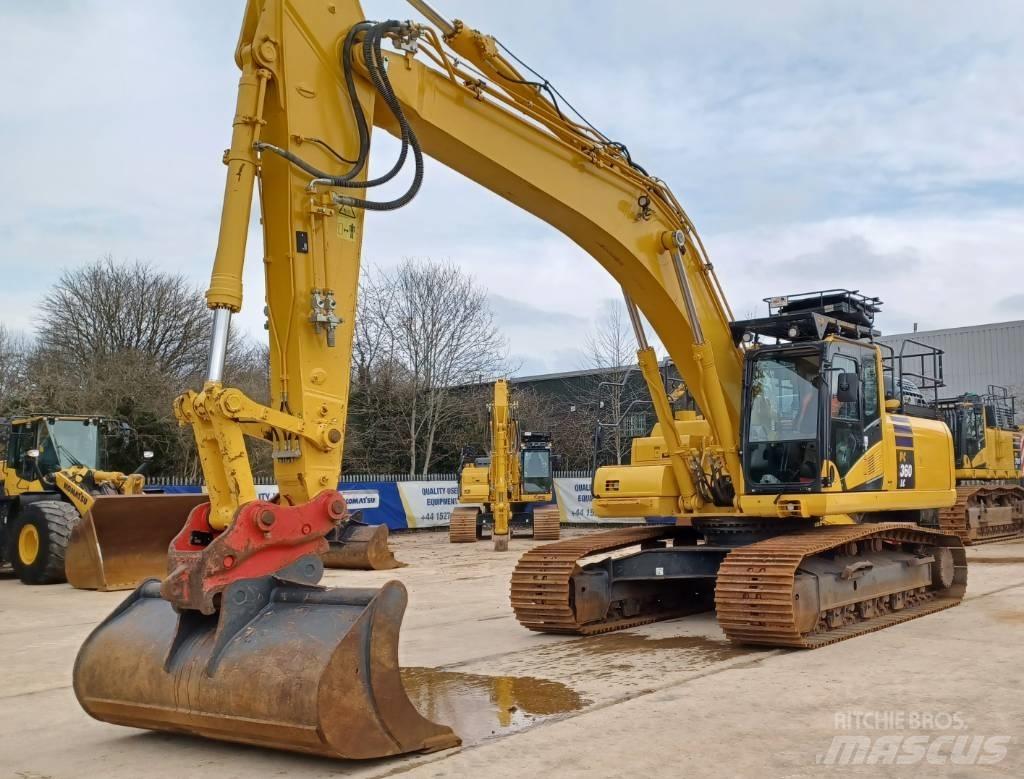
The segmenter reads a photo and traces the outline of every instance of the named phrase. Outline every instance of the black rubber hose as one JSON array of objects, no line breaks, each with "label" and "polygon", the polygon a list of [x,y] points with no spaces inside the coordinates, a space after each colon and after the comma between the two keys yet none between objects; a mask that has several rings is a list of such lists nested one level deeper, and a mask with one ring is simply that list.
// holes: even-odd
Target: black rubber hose
[{"label": "black rubber hose", "polygon": [[[381,202],[346,196],[339,197],[339,202],[368,210],[386,211],[400,208],[412,200],[421,187],[424,168],[421,149],[387,77],[381,43],[386,32],[402,28],[401,22],[390,20],[380,24],[364,22],[354,26],[346,37],[343,49],[343,68],[360,138],[360,147],[356,162],[352,169],[341,176],[335,176],[321,170],[289,151],[270,144],[257,144],[257,148],[274,152],[315,178],[322,179],[329,186],[348,188],[366,188],[380,185],[394,178],[404,166],[411,146],[414,158],[414,176],[409,188],[403,195],[393,200]],[[388,173],[371,180],[360,182],[350,180],[362,169],[368,156],[369,140],[368,127],[359,102],[352,74],[351,51],[356,33],[366,31],[363,43],[364,57],[371,82],[399,123],[402,148],[396,163]]]},{"label": "black rubber hose", "polygon": [[[388,78],[380,45],[384,32],[401,27],[400,23],[392,20],[381,25],[367,37],[374,39],[368,44],[364,40],[364,53],[371,81],[399,124],[402,138],[412,148],[414,160],[414,176],[409,188],[402,196],[390,201],[373,201],[343,195],[338,201],[344,204],[368,210],[383,211],[394,210],[405,205],[413,199],[418,192],[422,183],[424,167],[421,148],[417,139],[402,110],[400,102],[395,94]],[[356,182],[352,182],[345,187],[354,187]],[[403,162],[405,157],[405,146],[403,142]]]},{"label": "black rubber hose", "polygon": [[358,174],[364,166],[368,156],[369,138],[369,129],[358,98],[350,65],[352,48],[359,33],[370,30],[375,26],[373,22],[363,21],[350,28],[343,45],[342,59],[348,95],[353,111],[359,137],[359,150],[352,168],[344,174],[337,176],[322,170],[287,150],[265,143],[256,143],[256,149],[260,151],[267,150],[272,151],[295,165],[314,178],[328,179],[336,186],[340,186]]}]

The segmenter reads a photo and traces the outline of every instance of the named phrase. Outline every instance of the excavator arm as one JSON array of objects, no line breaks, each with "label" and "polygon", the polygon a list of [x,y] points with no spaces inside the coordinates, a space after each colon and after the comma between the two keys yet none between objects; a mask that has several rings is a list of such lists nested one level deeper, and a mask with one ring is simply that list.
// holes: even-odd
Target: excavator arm
[{"label": "excavator arm", "polygon": [[[351,339],[365,210],[390,210],[411,200],[422,176],[422,154],[429,155],[559,229],[596,259],[621,285],[638,340],[640,365],[649,385],[680,494],[680,511],[701,506],[691,455],[680,440],[642,320],[649,322],[708,419],[727,471],[738,491],[740,471],[736,450],[743,360],[729,333],[730,312],[693,225],[667,186],[633,162],[625,148],[568,116],[501,54],[498,42],[458,22],[449,25],[422,3],[416,4],[441,23],[447,48],[432,28],[399,22],[367,23],[357,2],[321,4],[278,0],[249,4],[235,60],[242,70],[228,168],[220,240],[207,300],[215,312],[209,379],[202,392],[185,394],[176,404],[176,414],[194,429],[210,494],[209,526],[215,531],[226,529],[240,508],[256,498],[243,437],[249,434],[273,441],[275,474],[284,502],[297,506],[336,484],[343,444]],[[272,401],[266,408],[221,383],[229,316],[242,305],[241,283],[251,198],[257,181],[263,219]],[[410,191],[393,202],[373,202],[365,162],[374,125],[402,139],[402,157],[381,184],[408,163],[415,170]]]}]

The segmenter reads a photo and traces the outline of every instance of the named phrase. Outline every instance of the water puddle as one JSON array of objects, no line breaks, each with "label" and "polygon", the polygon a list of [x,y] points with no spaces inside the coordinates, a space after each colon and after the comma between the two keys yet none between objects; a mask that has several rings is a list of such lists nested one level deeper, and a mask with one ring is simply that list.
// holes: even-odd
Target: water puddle
[{"label": "water puddle", "polygon": [[451,726],[463,740],[463,745],[471,745],[493,736],[516,732],[553,716],[580,710],[590,703],[568,687],[558,682],[532,677],[490,676],[420,667],[401,668],[402,679],[409,698],[426,718]]}]

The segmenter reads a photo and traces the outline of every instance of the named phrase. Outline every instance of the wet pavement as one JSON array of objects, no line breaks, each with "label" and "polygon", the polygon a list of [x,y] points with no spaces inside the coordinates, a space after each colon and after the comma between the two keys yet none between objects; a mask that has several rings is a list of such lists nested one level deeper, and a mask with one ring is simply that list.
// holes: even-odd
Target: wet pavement
[{"label": "wet pavement", "polygon": [[566,685],[550,680],[531,677],[491,676],[419,667],[402,668],[402,678],[407,693],[422,715],[451,727],[462,737],[464,746],[471,746],[491,737],[509,734],[531,726],[551,717],[581,710],[590,703]]},{"label": "wet pavement", "polygon": [[[969,594],[961,607],[812,652],[750,649],[728,644],[711,613],[585,638],[535,634],[519,627],[508,605],[508,578],[517,558],[536,543],[520,538],[508,553],[495,553],[489,544],[449,545],[443,533],[395,536],[394,550],[410,566],[389,572],[330,571],[325,585],[367,587],[400,578],[410,591],[400,646],[403,681],[411,701],[427,716],[452,726],[463,738],[463,747],[433,754],[363,762],[342,762],[170,734],[154,734],[92,721],[78,708],[70,687],[73,656],[87,633],[121,601],[125,594],[76,591],[64,585],[30,588],[0,576],[0,777],[42,779],[210,776],[224,779],[281,776],[563,776],[817,777],[836,731],[837,715],[849,710],[960,711],[972,734],[1016,737],[1000,765],[959,770],[961,776],[1024,776],[1024,677],[1018,672],[1024,631],[1024,543],[992,544],[970,550]],[[916,772],[874,764],[840,774],[905,776]]]}]

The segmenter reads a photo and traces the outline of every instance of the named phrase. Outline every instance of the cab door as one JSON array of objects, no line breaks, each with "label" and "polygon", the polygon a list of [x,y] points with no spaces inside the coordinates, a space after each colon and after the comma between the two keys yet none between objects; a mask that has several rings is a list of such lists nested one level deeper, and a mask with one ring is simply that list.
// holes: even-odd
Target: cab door
[{"label": "cab door", "polygon": [[[837,353],[832,356],[829,373],[829,399],[827,410],[829,417],[829,459],[837,471],[838,478],[843,481],[851,469],[866,451],[864,431],[863,396],[863,380],[858,359],[850,355]],[[852,400],[842,390],[843,384],[851,381],[850,377],[856,377],[855,383],[859,388],[856,399]]]},{"label": "cab door", "polygon": [[39,476],[37,459],[29,456],[29,451],[37,448],[38,430],[42,420],[36,421],[18,426],[12,430],[8,445],[8,459],[19,479],[30,482],[35,481]]},{"label": "cab door", "polygon": [[[833,481],[838,480],[843,490],[874,490],[882,488],[882,457],[864,457],[882,439],[881,418],[881,401],[878,356],[876,348],[842,341],[832,345],[828,375],[827,429],[829,438],[827,451],[836,473],[829,474]],[[856,383],[857,388],[856,397],[851,399],[848,385],[844,394],[840,385],[844,384]]]}]

